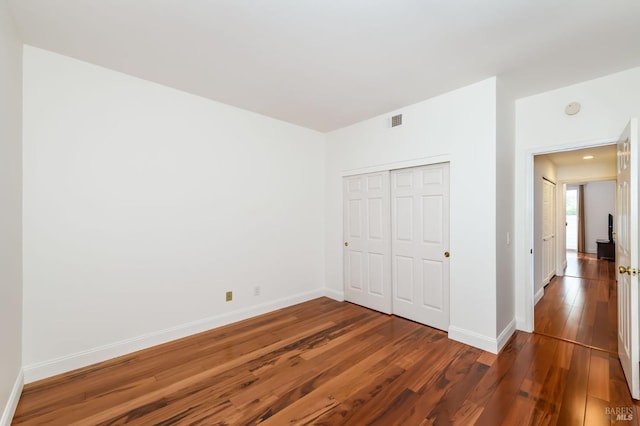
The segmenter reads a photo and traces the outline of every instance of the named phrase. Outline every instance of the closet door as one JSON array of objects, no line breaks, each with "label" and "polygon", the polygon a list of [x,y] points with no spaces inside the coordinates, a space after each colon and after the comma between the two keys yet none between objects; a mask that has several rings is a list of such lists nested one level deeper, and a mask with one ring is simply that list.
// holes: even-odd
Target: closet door
[{"label": "closet door", "polygon": [[344,268],[345,300],[389,314],[392,312],[391,293],[390,228],[390,204],[389,171],[348,177],[343,179],[344,212],[343,216],[344,248]]},{"label": "closet door", "polygon": [[547,284],[555,274],[556,267],[555,263],[556,255],[556,225],[555,215],[556,205],[555,201],[556,195],[556,185],[548,180],[543,179],[543,257],[543,284]]},{"label": "closet door", "polygon": [[445,163],[391,171],[391,246],[392,268],[393,307],[394,314],[446,331],[449,325],[449,163]]}]

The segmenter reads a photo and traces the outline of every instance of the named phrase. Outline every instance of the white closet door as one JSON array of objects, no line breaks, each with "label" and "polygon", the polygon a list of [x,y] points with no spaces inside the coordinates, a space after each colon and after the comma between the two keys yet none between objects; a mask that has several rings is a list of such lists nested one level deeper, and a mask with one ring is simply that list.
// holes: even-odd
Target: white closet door
[{"label": "white closet door", "polygon": [[391,171],[391,233],[393,308],[394,314],[446,331],[449,325],[449,163],[445,163]]},{"label": "white closet door", "polygon": [[391,303],[390,222],[390,208],[389,171],[343,178],[344,210],[344,268],[345,300],[389,314],[392,312]]},{"label": "white closet door", "polygon": [[556,267],[555,263],[556,255],[556,211],[556,205],[555,201],[556,195],[556,185],[548,180],[543,179],[543,266],[543,284],[547,284],[555,274]]}]

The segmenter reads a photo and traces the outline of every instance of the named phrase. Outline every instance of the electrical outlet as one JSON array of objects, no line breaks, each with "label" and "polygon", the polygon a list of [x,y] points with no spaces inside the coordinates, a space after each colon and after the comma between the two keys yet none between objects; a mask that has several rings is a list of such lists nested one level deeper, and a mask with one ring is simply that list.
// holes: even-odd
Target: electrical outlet
[{"label": "electrical outlet", "polygon": [[227,291],[226,294],[226,301],[229,302],[227,301],[232,301],[232,291]]},{"label": "electrical outlet", "polygon": [[261,292],[261,290],[260,286],[255,286],[254,289],[254,296],[260,296]]}]

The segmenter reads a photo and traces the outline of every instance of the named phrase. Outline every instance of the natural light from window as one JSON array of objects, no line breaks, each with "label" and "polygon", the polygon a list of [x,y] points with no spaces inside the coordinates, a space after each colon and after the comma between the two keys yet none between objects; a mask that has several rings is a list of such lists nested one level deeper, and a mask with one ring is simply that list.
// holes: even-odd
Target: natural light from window
[{"label": "natural light from window", "polygon": [[577,201],[577,189],[567,189],[566,194],[566,250],[577,250]]}]

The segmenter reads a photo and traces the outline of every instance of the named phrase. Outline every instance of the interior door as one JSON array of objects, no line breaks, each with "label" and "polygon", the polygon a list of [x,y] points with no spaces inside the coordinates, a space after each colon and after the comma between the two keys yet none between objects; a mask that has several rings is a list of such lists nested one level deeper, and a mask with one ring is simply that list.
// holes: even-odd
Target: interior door
[{"label": "interior door", "polygon": [[344,244],[344,268],[345,300],[388,314],[392,313],[390,251],[390,206],[389,171],[343,178],[344,210],[343,220]]},{"label": "interior door", "polygon": [[618,285],[618,351],[620,360],[633,398],[640,399],[639,352],[638,279],[639,250],[638,243],[638,172],[638,124],[637,119],[632,119],[619,139],[617,146],[617,204],[616,218],[617,226],[616,257],[619,266]]},{"label": "interior door", "polygon": [[392,269],[393,307],[394,314],[446,331],[449,325],[449,163],[444,163],[420,167],[396,170],[391,173]]},{"label": "interior door", "polygon": [[556,267],[555,263],[556,259],[556,228],[555,224],[556,210],[556,205],[555,201],[556,195],[556,185],[553,183],[543,178],[543,267],[543,284],[547,284],[555,274]]}]

